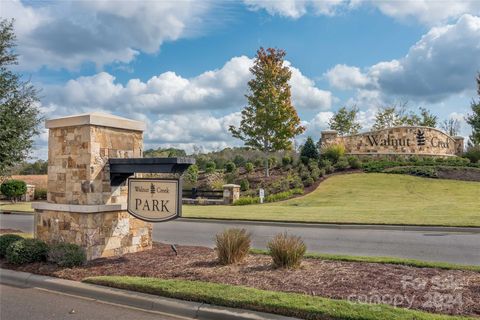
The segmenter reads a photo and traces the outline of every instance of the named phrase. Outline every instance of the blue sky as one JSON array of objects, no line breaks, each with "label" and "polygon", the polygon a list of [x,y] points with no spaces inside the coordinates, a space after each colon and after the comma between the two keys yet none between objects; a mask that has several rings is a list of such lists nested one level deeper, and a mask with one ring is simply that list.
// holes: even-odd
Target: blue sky
[{"label": "blue sky", "polygon": [[[42,91],[41,108],[47,118],[93,111],[101,111],[146,121],[145,147],[176,146],[192,151],[194,145],[209,150],[242,144],[228,134],[228,126],[239,122],[252,59],[260,46],[281,48],[287,50],[287,59],[293,70],[292,85],[293,102],[308,129],[299,141],[310,135],[317,139],[334,111],[343,105],[356,105],[361,109],[360,118],[365,131],[370,128],[373,116],[378,107],[406,100],[411,108],[428,107],[442,120],[451,117],[461,120],[469,110],[469,102],[475,96],[474,77],[480,66],[480,1],[378,1],[374,0],[282,1],[245,0],[241,1],[101,1],[56,2],[52,1],[1,1],[1,16],[16,19],[20,60],[18,71],[30,78]],[[34,158],[46,158],[47,135],[45,131],[37,140]],[[463,122],[462,135],[468,135],[470,128]]]}]

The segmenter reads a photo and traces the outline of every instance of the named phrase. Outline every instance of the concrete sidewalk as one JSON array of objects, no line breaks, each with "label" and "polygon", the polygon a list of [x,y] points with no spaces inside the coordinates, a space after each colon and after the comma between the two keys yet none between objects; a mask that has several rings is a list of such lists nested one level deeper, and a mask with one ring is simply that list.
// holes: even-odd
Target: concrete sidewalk
[{"label": "concrete sidewalk", "polygon": [[136,292],[83,283],[79,282],[22,272],[5,269],[0,269],[0,284],[24,287],[33,287],[45,289],[61,293],[88,298],[104,302],[132,307],[150,311],[160,312],[174,316],[192,319],[213,320],[233,319],[234,320],[294,320],[294,318],[277,315],[234,308],[222,307],[206,304],[162,297]]}]

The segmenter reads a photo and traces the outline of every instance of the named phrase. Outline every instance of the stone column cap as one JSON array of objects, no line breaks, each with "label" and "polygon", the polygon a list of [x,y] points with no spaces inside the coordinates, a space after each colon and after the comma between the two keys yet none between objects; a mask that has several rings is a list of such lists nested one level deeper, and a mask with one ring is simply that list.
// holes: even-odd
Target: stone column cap
[{"label": "stone column cap", "polygon": [[232,184],[227,184],[223,185],[223,188],[229,188],[236,187],[240,187],[240,185]]},{"label": "stone column cap", "polygon": [[125,118],[117,116],[111,114],[96,112],[92,112],[94,113],[90,113],[68,116],[54,119],[50,119],[45,121],[45,127],[50,129],[51,128],[66,127],[73,126],[88,125],[103,126],[107,127],[138,131],[144,131],[146,127],[144,122]]},{"label": "stone column cap", "polygon": [[65,204],[61,204],[42,202],[32,202],[32,208],[39,210],[60,211],[64,212],[87,213],[92,213],[114,211],[123,211],[127,209],[127,204],[125,203],[116,204],[94,205],[81,205]]}]

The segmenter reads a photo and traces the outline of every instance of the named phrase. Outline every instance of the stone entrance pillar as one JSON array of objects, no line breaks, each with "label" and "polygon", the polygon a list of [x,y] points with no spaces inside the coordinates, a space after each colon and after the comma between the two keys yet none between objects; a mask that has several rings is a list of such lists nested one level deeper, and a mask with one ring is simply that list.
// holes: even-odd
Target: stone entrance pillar
[{"label": "stone entrance pillar", "polygon": [[48,157],[48,188],[47,203],[35,203],[35,237],[49,243],[61,242],[74,243],[85,248],[88,260],[151,249],[152,243],[151,235],[152,225],[135,218],[126,211],[127,194],[128,190],[126,185],[111,187],[108,158],[123,158],[142,157],[144,123],[107,114],[92,113],[55,119],[45,121],[49,132]]}]

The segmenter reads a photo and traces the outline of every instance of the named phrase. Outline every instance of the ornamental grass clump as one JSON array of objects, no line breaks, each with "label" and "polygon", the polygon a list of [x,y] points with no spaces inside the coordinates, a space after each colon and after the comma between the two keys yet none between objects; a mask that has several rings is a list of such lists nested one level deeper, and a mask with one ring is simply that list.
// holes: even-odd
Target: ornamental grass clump
[{"label": "ornamental grass clump", "polygon": [[227,229],[221,233],[216,235],[216,250],[218,258],[219,263],[225,265],[239,263],[243,261],[248,254],[250,249],[251,239],[251,235],[244,229],[230,228],[232,229]]},{"label": "ornamental grass clump", "polygon": [[290,269],[299,267],[306,251],[306,245],[299,236],[288,235],[285,231],[285,233],[277,234],[268,244],[269,253],[272,258],[274,266],[277,268],[286,268]]}]

